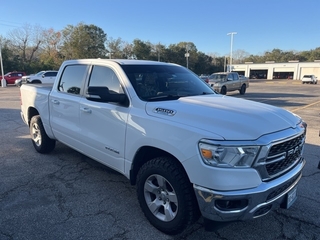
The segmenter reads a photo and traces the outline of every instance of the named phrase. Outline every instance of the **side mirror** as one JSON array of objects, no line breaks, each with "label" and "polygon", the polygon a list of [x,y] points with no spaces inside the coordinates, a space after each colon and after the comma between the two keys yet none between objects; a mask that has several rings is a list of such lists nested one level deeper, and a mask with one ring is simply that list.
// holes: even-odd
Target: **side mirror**
[{"label": "side mirror", "polygon": [[102,87],[98,86],[100,87],[88,87],[88,89],[86,95],[86,99],[91,100],[89,101],[104,102],[111,102],[125,104],[128,102],[128,98],[127,98],[126,94],[120,93],[110,93],[109,88],[107,87]]},{"label": "side mirror", "polygon": [[232,77],[228,77],[227,80],[228,81],[232,81],[233,80]]}]

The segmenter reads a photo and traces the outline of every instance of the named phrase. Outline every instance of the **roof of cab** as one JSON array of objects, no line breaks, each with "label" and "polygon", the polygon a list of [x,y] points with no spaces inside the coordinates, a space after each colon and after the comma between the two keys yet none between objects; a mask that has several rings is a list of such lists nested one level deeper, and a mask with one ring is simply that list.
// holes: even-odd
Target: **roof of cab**
[{"label": "roof of cab", "polygon": [[143,60],[125,59],[102,59],[98,58],[96,59],[79,59],[67,60],[64,62],[73,63],[85,63],[92,62],[90,63],[101,62],[115,62],[121,65],[155,65],[153,64],[162,65],[166,65],[170,64],[173,65],[177,65],[173,63],[168,63],[156,61],[148,60]]}]

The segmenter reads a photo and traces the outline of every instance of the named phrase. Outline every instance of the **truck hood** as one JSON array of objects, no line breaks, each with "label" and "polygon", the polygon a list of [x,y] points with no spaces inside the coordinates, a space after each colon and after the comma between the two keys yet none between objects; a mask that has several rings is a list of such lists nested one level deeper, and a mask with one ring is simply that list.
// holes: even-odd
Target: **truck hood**
[{"label": "truck hood", "polygon": [[187,97],[183,97],[174,101],[147,102],[146,107],[146,111],[148,115],[173,121],[194,128],[198,128],[214,134],[219,135],[226,140],[255,140],[263,135],[272,133],[291,128],[296,128],[300,120],[297,116],[284,109],[265,104],[233,97],[224,96],[218,95],[207,95]]}]

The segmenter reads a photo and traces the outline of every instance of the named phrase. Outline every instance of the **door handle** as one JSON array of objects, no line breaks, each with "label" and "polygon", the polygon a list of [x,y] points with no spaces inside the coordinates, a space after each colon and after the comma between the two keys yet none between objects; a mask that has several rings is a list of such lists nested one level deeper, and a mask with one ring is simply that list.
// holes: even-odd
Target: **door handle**
[{"label": "door handle", "polygon": [[54,104],[58,104],[57,105],[61,103],[57,100],[55,99],[54,99],[50,101]]},{"label": "door handle", "polygon": [[92,112],[91,109],[82,107],[81,106],[80,110],[86,113],[91,113]]}]

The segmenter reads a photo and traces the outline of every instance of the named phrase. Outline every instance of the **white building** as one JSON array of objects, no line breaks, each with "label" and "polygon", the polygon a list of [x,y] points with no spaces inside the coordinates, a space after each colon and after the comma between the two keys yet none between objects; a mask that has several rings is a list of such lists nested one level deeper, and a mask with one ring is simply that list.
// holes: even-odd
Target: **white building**
[{"label": "white building", "polygon": [[308,75],[312,74],[320,79],[320,60],[316,60],[313,62],[306,62],[290,61],[286,63],[276,63],[273,61],[269,61],[265,63],[257,63],[247,62],[243,64],[236,64],[232,65],[232,71],[253,79],[253,78],[266,79],[287,79],[300,80],[304,75]]}]

